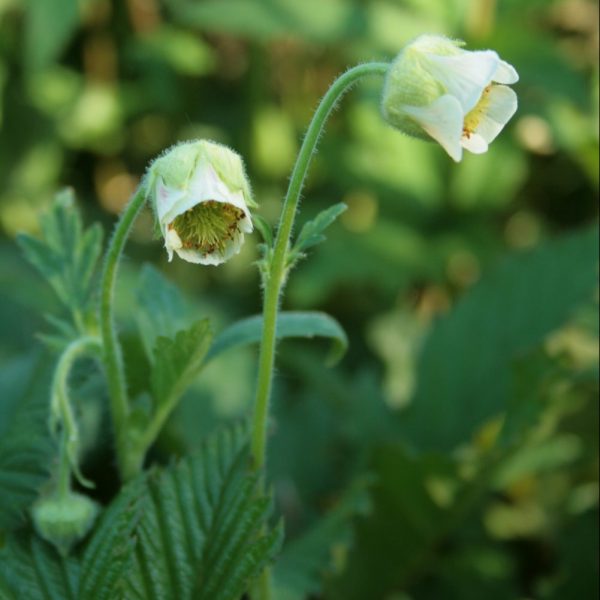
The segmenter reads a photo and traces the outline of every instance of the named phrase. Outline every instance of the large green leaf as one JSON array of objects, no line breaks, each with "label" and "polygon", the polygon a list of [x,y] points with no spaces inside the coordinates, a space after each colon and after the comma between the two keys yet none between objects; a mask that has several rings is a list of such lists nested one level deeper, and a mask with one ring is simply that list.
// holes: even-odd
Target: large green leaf
[{"label": "large green leaf", "polygon": [[248,473],[249,458],[245,428],[239,427],[222,432],[207,442],[199,453],[183,460],[171,469],[153,472],[148,481],[147,502],[136,534],[138,538],[134,562],[127,577],[127,598],[178,600],[193,598],[197,600],[237,600],[247,589],[250,582],[274,556],[281,542],[281,529],[267,530],[265,522],[269,512],[269,500],[257,491],[257,477]]},{"label": "large green leaf", "polygon": [[104,513],[92,538],[86,547],[82,557],[78,600],[112,600],[125,597],[127,576],[133,561],[136,542],[135,532],[145,504],[146,496],[146,486],[143,476],[127,485]]},{"label": "large green leaf", "polygon": [[548,334],[562,325],[582,302],[591,297],[597,285],[597,267],[598,230],[594,228],[547,243],[527,254],[518,254],[505,260],[486,276],[462,299],[451,313],[436,324],[425,345],[418,368],[418,386],[411,406],[402,416],[404,431],[409,440],[419,449],[448,451],[463,443],[488,419],[506,410],[511,386],[511,363],[521,354],[530,350]]},{"label": "large green leaf", "polygon": [[20,539],[9,538],[7,545],[0,552],[0,591],[2,600],[79,600],[77,589],[79,566],[77,559],[70,558],[64,559],[48,544],[35,536],[27,534]]},{"label": "large green leaf", "polygon": [[8,386],[0,388],[2,404],[7,409],[3,413],[3,431],[0,437],[0,529],[10,529],[21,524],[27,510],[37,496],[39,488],[48,478],[52,461],[55,455],[55,447],[48,428],[49,402],[49,391],[52,369],[52,362],[46,355],[31,358],[21,374],[24,384],[23,390],[18,390],[12,399],[13,391]]},{"label": "large green leaf", "polygon": [[271,508],[271,498],[260,491],[258,484],[259,474],[251,472],[247,428],[242,425],[220,431],[203,445],[199,452],[166,469],[157,469],[136,479],[124,488],[106,511],[80,558],[62,560],[50,546],[34,537],[21,542],[12,537],[0,554],[0,592],[9,599],[48,600],[134,600],[138,598],[145,600],[239,600],[251,583],[274,558],[282,542],[282,526],[271,528],[266,524]]},{"label": "large green leaf", "polygon": [[101,250],[102,230],[98,223],[83,231],[80,213],[76,207],[72,190],[66,189],[56,195],[52,208],[41,220],[42,238],[40,239],[24,234],[18,235],[17,240],[25,256],[47,280],[61,301],[70,311],[76,325],[81,331],[87,318],[94,318],[94,284],[93,277]]},{"label": "large green leaf", "polygon": [[[299,312],[290,311],[279,313],[277,327],[277,339],[294,337],[303,338],[324,337],[332,340],[332,346],[327,362],[334,363],[341,358],[345,352],[348,344],[346,335],[340,324],[329,315],[319,312]],[[222,331],[215,339],[206,358],[207,362],[231,348],[257,343],[261,341],[263,319],[261,315],[256,315],[239,321]]]}]

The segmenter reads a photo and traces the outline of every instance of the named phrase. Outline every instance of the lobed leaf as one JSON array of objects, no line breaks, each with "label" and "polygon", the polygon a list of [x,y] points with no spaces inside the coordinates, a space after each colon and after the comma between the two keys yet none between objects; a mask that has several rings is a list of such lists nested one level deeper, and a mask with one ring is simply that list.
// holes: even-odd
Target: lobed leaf
[{"label": "lobed leaf", "polygon": [[66,189],[56,195],[54,203],[49,213],[43,216],[41,220],[42,239],[38,239],[26,234],[19,234],[17,240],[26,258],[50,284],[60,300],[71,312],[76,324],[81,328],[84,324],[80,322],[94,312],[93,300],[94,286],[93,277],[101,251],[102,239],[102,228],[96,223],[84,231],[79,213],[76,207],[72,190]]},{"label": "lobed leaf", "polygon": [[157,338],[154,353],[155,358],[152,372],[150,378],[151,389],[156,402],[161,405],[170,404],[179,399],[203,365],[212,337],[207,319],[194,323],[189,329],[177,332],[174,338],[162,337]]}]

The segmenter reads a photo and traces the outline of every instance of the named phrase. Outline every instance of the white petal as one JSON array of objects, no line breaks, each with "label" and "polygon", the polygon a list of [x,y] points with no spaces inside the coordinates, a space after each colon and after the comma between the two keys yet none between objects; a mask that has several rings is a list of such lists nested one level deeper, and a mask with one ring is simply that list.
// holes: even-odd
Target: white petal
[{"label": "white petal", "polygon": [[495,82],[502,84],[514,84],[519,80],[519,76],[517,72],[514,67],[505,61],[501,60],[500,61],[492,79]]},{"label": "white petal", "polygon": [[205,162],[198,166],[193,176],[188,190],[178,196],[175,201],[169,203],[170,208],[161,217],[159,212],[159,218],[161,222],[170,223],[179,215],[199,204],[210,200],[230,204],[244,211],[244,217],[240,222],[240,226],[245,233],[253,230],[250,213],[246,204],[242,191],[231,192],[222,181],[209,163]]},{"label": "white petal", "polygon": [[500,62],[498,55],[492,50],[471,52],[465,51],[458,55],[450,56],[427,55],[430,71],[444,86],[448,93],[456,97],[459,101],[465,114],[472,110],[477,104],[484,90],[491,82]]},{"label": "white petal", "polygon": [[157,177],[155,183],[156,212],[164,234],[164,228],[165,224],[173,220],[168,218],[168,214],[179,204],[186,195],[185,191],[170,187],[166,185],[161,177]]},{"label": "white petal", "polygon": [[422,107],[404,106],[404,111],[412,118],[435,140],[443,147],[453,160],[459,162],[462,157],[462,148],[460,143],[463,126],[463,112],[460,103],[453,95],[443,95],[428,106]]},{"label": "white petal", "polygon": [[494,85],[489,92],[488,103],[480,121],[474,131],[474,133],[479,135],[489,144],[494,140],[517,110],[518,103],[516,94],[511,88],[501,85]]},{"label": "white petal", "polygon": [[488,150],[488,144],[480,134],[476,133],[472,133],[468,136],[462,136],[461,143],[462,147],[471,152],[475,154],[479,154],[484,153]]}]

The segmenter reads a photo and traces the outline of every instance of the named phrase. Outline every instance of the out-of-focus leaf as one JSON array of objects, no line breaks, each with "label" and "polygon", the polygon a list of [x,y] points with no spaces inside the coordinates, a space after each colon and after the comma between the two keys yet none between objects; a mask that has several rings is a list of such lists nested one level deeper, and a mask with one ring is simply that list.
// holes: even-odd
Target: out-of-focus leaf
[{"label": "out-of-focus leaf", "polygon": [[14,400],[9,400],[11,394],[10,390],[0,390],[3,405],[5,401],[9,407],[5,416],[5,429],[0,437],[0,530],[10,529],[22,524],[26,512],[37,496],[39,488],[48,479],[51,463],[55,456],[55,449],[48,426],[49,402],[49,391],[52,369],[52,362],[46,355],[36,359],[22,376],[26,384],[22,393]]},{"label": "out-of-focus leaf", "polygon": [[450,451],[470,437],[485,420],[506,410],[510,384],[510,364],[520,352],[527,352],[546,335],[561,326],[578,305],[590,297],[597,284],[597,265],[598,229],[594,228],[543,245],[531,253],[516,255],[502,262],[463,298],[449,316],[440,320],[425,343],[418,370],[418,387],[411,405],[401,418],[406,436],[418,449]]},{"label": "out-of-focus leaf", "polygon": [[365,482],[361,482],[348,491],[336,506],[332,509],[309,530],[286,545],[274,569],[275,593],[277,598],[283,600],[304,600],[307,596],[321,593],[323,575],[332,570],[333,556],[333,546],[348,548],[352,538],[352,518],[359,514],[364,514],[368,511],[369,503]]},{"label": "out-of-focus leaf", "polygon": [[[334,363],[342,357],[348,345],[346,334],[337,321],[327,314],[318,312],[301,312],[289,311],[279,313],[277,325],[277,338],[281,339],[290,337],[305,338],[321,337],[330,338],[333,343],[328,359],[329,363]],[[261,315],[256,315],[239,321],[222,331],[215,339],[207,355],[206,360],[211,360],[230,348],[252,344],[260,342],[262,334],[262,327],[263,319]]]},{"label": "out-of-focus leaf", "polygon": [[[452,504],[456,471],[450,460],[438,455],[416,458],[410,457],[400,445],[385,445],[378,449],[374,456],[372,473],[376,478],[371,494],[373,506],[369,516],[358,520],[356,526],[356,542],[340,581],[334,586],[336,593],[331,596],[337,600],[361,600],[365,598],[385,598],[392,590],[403,589],[411,574],[421,568],[435,544],[442,539],[451,513],[447,508]],[[432,481],[439,488],[434,496],[431,492]]]},{"label": "out-of-focus leaf", "polygon": [[27,3],[26,14],[26,55],[28,66],[32,69],[37,69],[45,67],[57,59],[66,46],[76,29],[79,19],[79,2],[75,0],[34,0]]},{"label": "out-of-focus leaf", "polygon": [[297,258],[301,257],[306,250],[325,241],[324,231],[347,209],[347,205],[343,203],[338,203],[324,210],[315,217],[315,219],[306,222],[300,232],[290,253],[289,262],[293,263]]},{"label": "out-of-focus leaf", "polygon": [[364,12],[359,6],[340,0],[330,0],[325,4],[317,0],[306,0],[300,3],[293,0],[224,0],[210,0],[199,3],[186,0],[169,0],[168,4],[178,22],[192,23],[201,27],[205,30],[239,35],[253,39],[268,40],[290,35],[294,35],[307,39],[330,42],[339,38],[352,36],[365,28]]},{"label": "out-of-focus leaf", "polygon": [[72,189],[65,189],[56,195],[52,210],[41,218],[42,240],[25,234],[18,235],[17,240],[25,256],[48,281],[60,300],[71,312],[76,326],[80,329],[84,328],[86,318],[91,318],[94,287],[93,276],[101,250],[102,230],[98,224],[93,225],[87,229],[83,230],[80,214],[76,207]]}]

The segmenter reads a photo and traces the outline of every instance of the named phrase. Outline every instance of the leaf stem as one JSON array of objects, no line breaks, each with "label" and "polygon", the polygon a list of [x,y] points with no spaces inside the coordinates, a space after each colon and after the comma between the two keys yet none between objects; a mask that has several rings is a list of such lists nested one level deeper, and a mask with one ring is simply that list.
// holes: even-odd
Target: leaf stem
[{"label": "leaf stem", "polygon": [[115,285],[119,263],[125,243],[135,220],[146,200],[146,187],[143,181],[126,207],[117,225],[106,252],[101,282],[100,313],[100,328],[103,347],[102,358],[107,376],[110,400],[110,410],[114,433],[118,466],[122,479],[127,480],[134,476],[139,468],[131,465],[127,459],[127,442],[126,429],[130,408],[127,392],[122,353],[115,326],[113,302]]},{"label": "leaf stem", "polygon": [[329,115],[338,101],[351,86],[363,77],[373,75],[385,75],[390,64],[374,62],[359,65],[350,69],[336,79],[320,102],[306,133],[291,176],[281,215],[272,257],[266,278],[263,305],[263,329],[260,350],[257,386],[252,429],[252,451],[255,469],[264,468],[266,457],[266,435],[274,362],[276,336],[277,316],[281,293],[286,280],[286,263],[291,234],[303,184],[320,136]]}]

